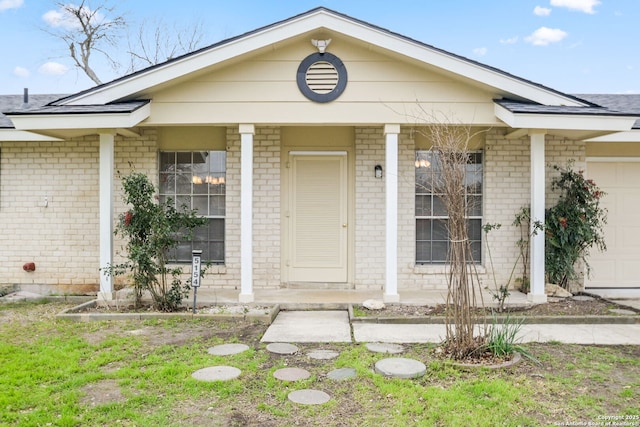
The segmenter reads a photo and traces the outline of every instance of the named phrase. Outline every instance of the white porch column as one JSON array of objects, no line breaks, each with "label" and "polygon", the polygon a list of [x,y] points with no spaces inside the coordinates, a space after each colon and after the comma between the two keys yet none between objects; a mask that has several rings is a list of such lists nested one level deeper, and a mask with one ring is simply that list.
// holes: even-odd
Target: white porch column
[{"label": "white porch column", "polygon": [[100,276],[100,289],[99,298],[106,299],[113,299],[113,288],[111,275],[105,274],[106,268],[113,263],[113,197],[114,193],[113,188],[114,162],[114,131],[106,131],[100,130],[99,137],[99,254]]},{"label": "white porch column", "polygon": [[[545,131],[541,130],[536,130],[529,133],[530,137],[531,179],[531,233],[533,230],[533,223],[538,222],[544,224],[545,216]],[[545,290],[545,232],[539,229],[536,234],[531,236],[530,241],[530,291],[528,295],[528,300],[535,303],[543,303],[547,301]]]},{"label": "white porch column", "polygon": [[253,264],[252,256],[253,252],[253,246],[252,242],[253,236],[252,228],[253,196],[253,140],[255,129],[254,124],[239,124],[239,130],[241,137],[241,290],[239,296],[239,302],[250,302],[254,301],[252,268]]},{"label": "white porch column", "polygon": [[392,125],[388,124],[384,126],[386,152],[385,169],[384,175],[385,183],[386,207],[386,263],[385,286],[383,297],[384,302],[399,302],[400,298],[398,292],[397,268],[398,216],[398,138],[400,131],[400,125]]}]

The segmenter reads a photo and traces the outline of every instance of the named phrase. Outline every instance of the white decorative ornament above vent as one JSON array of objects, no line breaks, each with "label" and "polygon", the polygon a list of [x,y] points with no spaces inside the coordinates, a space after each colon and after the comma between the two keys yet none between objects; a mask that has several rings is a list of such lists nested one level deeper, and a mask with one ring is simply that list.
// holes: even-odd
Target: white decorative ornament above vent
[{"label": "white decorative ornament above vent", "polygon": [[314,46],[318,48],[319,53],[325,53],[325,51],[329,44],[331,43],[332,39],[321,40],[313,39],[312,38],[311,42]]}]

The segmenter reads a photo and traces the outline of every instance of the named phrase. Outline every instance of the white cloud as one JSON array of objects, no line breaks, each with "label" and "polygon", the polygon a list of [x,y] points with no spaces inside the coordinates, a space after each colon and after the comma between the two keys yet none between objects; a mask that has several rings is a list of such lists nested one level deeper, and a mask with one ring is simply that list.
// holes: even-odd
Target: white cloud
[{"label": "white cloud", "polygon": [[529,36],[525,38],[526,41],[536,46],[546,46],[552,43],[555,43],[560,41],[566,37],[568,33],[559,29],[553,29],[545,27],[541,27],[535,31]]},{"label": "white cloud", "polygon": [[518,36],[516,36],[509,38],[505,39],[501,39],[498,41],[502,44],[514,44],[518,42],[519,38]]},{"label": "white cloud", "polygon": [[16,66],[13,71],[13,74],[18,77],[22,77],[25,78],[30,76],[30,71],[24,67]]},{"label": "white cloud", "polygon": [[486,47],[481,47],[473,49],[473,53],[477,56],[485,56],[488,50]]},{"label": "white cloud", "polygon": [[550,5],[558,7],[564,7],[569,9],[578,11],[589,14],[595,14],[596,12],[593,8],[602,3],[598,0],[550,0]]},{"label": "white cloud", "polygon": [[38,72],[42,74],[53,75],[60,75],[64,74],[68,71],[68,67],[62,64],[54,62],[47,62],[38,68]]},{"label": "white cloud", "polygon": [[23,5],[24,1],[22,0],[0,0],[0,12],[6,10],[11,9],[15,9],[19,8]]},{"label": "white cloud", "polygon": [[535,15],[540,16],[548,16],[550,15],[552,11],[551,9],[539,6],[536,6],[533,11]]},{"label": "white cloud", "polygon": [[[45,13],[42,17],[46,24],[57,29],[59,27],[66,30],[71,30],[80,28],[80,24],[78,23],[78,19],[73,16],[62,7],[57,10],[51,10]],[[87,16],[91,16],[91,22],[95,24],[105,21],[105,16],[98,12],[95,13],[88,8],[83,6],[83,13]],[[71,4],[68,6],[76,7],[75,5]]]},{"label": "white cloud", "polygon": [[67,29],[73,29],[78,27],[78,24],[67,14],[60,10],[50,10],[43,15],[43,20],[50,26],[55,28],[60,27]]}]

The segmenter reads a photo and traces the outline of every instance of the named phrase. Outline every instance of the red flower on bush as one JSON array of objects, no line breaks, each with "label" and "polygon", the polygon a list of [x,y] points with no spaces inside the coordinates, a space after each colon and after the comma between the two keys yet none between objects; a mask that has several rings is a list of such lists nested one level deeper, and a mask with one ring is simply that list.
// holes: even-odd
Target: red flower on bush
[{"label": "red flower on bush", "polygon": [[563,228],[567,228],[567,218],[563,217],[559,217],[558,220],[560,224]]},{"label": "red flower on bush", "polygon": [[133,213],[129,211],[125,213],[124,220],[124,224],[125,226],[129,226],[131,223],[133,217]]}]

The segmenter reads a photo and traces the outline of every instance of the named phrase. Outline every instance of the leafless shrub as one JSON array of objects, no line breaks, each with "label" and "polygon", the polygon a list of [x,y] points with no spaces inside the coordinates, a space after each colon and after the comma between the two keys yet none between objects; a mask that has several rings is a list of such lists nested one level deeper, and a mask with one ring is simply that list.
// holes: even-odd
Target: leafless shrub
[{"label": "leafless shrub", "polygon": [[[445,352],[455,359],[464,359],[473,356],[476,351],[485,344],[484,328],[478,328],[480,314],[474,308],[482,308],[484,304],[479,288],[478,277],[469,240],[467,212],[469,208],[465,188],[465,171],[470,159],[469,143],[475,135],[471,127],[453,122],[451,118],[444,115],[427,114],[424,110],[427,126],[418,131],[432,142],[432,151],[439,159],[441,171],[441,178],[438,191],[448,212],[447,226],[449,234],[449,247],[447,271],[448,287],[447,299]],[[476,337],[476,332],[482,333]]]}]

